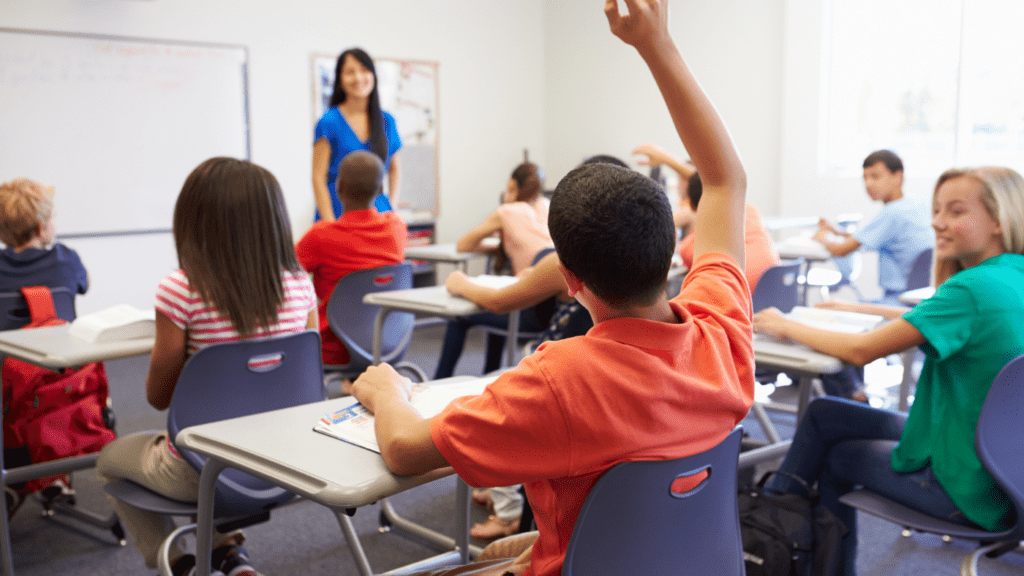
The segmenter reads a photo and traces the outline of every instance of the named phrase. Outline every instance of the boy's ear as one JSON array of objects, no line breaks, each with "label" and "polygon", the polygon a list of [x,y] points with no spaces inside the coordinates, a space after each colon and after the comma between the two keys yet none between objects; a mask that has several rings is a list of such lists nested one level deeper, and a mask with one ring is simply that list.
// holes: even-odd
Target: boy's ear
[{"label": "boy's ear", "polygon": [[569,295],[573,297],[583,289],[583,282],[570,271],[560,262],[558,264],[558,268],[566,282]]}]

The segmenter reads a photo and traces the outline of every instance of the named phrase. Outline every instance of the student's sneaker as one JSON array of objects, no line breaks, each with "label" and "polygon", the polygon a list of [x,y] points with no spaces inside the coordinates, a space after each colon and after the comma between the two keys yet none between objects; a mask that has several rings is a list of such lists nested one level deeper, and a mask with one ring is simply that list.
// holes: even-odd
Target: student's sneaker
[{"label": "student's sneaker", "polygon": [[226,576],[262,576],[250,565],[244,548],[237,545],[227,545],[214,550],[212,556],[212,565],[217,568]]}]

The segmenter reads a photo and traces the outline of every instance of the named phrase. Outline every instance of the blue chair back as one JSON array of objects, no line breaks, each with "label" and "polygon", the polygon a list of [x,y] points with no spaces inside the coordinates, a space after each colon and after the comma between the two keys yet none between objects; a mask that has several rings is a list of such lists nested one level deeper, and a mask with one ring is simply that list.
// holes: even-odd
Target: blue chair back
[{"label": "blue chair back", "polygon": [[976,434],[976,448],[981,462],[1010,499],[1016,513],[1016,522],[1008,537],[999,540],[1019,541],[1024,539],[1024,461],[1021,457],[1021,423],[1024,419],[1024,354],[1009,362],[997,375],[987,395],[980,414]]},{"label": "blue chair back", "polygon": [[[347,348],[351,362],[345,367],[346,371],[360,372],[372,364],[372,346],[374,335],[374,322],[380,306],[363,304],[363,297],[368,293],[412,288],[412,267],[407,263],[353,272],[340,279],[331,294],[327,310],[328,321],[331,329]],[[383,324],[381,356],[383,362],[395,363],[400,360],[408,347],[415,321],[415,314],[404,312],[391,312]]]},{"label": "blue chair back", "polygon": [[799,276],[804,260],[801,258],[771,267],[763,273],[753,290],[752,297],[753,310],[755,313],[766,308],[774,307],[785,313],[791,312],[792,308],[800,303],[800,289]]},{"label": "blue chair back", "polygon": [[[675,460],[625,462],[610,468],[594,485],[582,507],[569,543],[561,572],[562,576],[642,574],[708,574],[716,576],[743,576],[745,572],[739,526],[737,496],[737,464],[743,428],[737,426],[720,444],[704,452]],[[673,484],[677,478],[691,476],[707,470],[708,475],[699,485],[684,493],[673,492]]]},{"label": "blue chair back", "polygon": [[[0,331],[22,328],[29,323],[31,319],[27,304],[21,292],[10,292],[0,293]],[[57,317],[71,323],[76,318],[75,301],[75,294],[67,287],[50,288]]]},{"label": "blue chair back", "polygon": [[933,255],[933,248],[928,248],[919,254],[914,260],[907,278],[907,283],[906,290],[911,290],[926,287],[931,285],[931,274]]},{"label": "blue chair back", "polygon": [[[324,400],[323,375],[319,334],[312,329],[282,336],[217,344],[198,350],[186,363],[179,377],[168,412],[167,428],[172,439],[183,429],[192,426]],[[219,477],[216,490],[215,513],[217,517],[241,516],[269,508],[293,498],[292,494],[273,485],[233,469],[227,469]],[[205,457],[176,446],[184,459],[199,471],[205,463]]]}]

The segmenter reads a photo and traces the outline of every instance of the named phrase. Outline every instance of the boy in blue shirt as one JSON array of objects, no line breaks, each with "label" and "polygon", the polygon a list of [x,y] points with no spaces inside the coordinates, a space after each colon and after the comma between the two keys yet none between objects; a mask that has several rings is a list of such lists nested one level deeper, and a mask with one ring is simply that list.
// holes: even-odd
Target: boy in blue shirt
[{"label": "boy in blue shirt", "polygon": [[[903,165],[901,159],[891,150],[880,150],[869,154],[863,163],[863,174],[866,190],[872,200],[882,201],[884,205],[880,213],[865,226],[853,234],[840,230],[823,218],[819,221],[819,229],[814,237],[835,257],[845,256],[861,248],[877,251],[879,255],[879,283],[884,293],[878,303],[898,305],[897,295],[906,290],[906,280],[915,259],[923,251],[933,246],[934,236],[930,224],[930,209],[924,201],[904,196],[902,189],[903,175]],[[829,234],[841,237],[836,241],[829,240]]]},{"label": "boy in blue shirt", "polygon": [[54,244],[53,209],[53,189],[35,181],[19,178],[0,185],[0,239],[7,247],[0,252],[0,292],[15,292],[27,286],[67,287],[72,294],[84,294],[88,287],[87,273],[79,257],[75,251],[60,243]]}]

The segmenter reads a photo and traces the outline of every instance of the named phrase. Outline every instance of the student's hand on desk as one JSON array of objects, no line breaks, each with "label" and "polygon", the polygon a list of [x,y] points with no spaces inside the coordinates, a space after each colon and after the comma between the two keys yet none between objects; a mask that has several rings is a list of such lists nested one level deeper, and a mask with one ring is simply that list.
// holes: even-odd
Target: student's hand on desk
[{"label": "student's hand on desk", "polygon": [[772,307],[763,310],[757,313],[753,317],[753,330],[777,338],[785,338],[785,327],[790,321],[777,309]]},{"label": "student's hand on desk", "polygon": [[466,274],[458,270],[456,270],[449,275],[446,281],[446,288],[448,292],[457,295],[462,295],[464,291],[464,287],[470,282]]},{"label": "student's hand on desk", "polygon": [[372,366],[362,373],[352,385],[351,394],[372,413],[376,413],[377,403],[397,400],[407,401],[411,395],[413,384],[409,379],[400,375],[388,363],[382,363],[376,366]]},{"label": "student's hand on desk", "polygon": [[669,39],[667,24],[667,0],[623,0],[629,12],[627,16],[619,13],[618,0],[606,0],[604,9],[612,32],[624,42],[640,50],[656,47],[662,42]]}]

